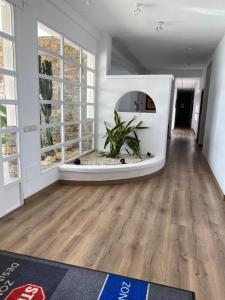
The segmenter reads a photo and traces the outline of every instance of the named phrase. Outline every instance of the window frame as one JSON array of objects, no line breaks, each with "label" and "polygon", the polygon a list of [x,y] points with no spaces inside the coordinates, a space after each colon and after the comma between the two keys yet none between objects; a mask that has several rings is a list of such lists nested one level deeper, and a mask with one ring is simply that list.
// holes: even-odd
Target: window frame
[{"label": "window frame", "polygon": [[[4,99],[0,99],[0,105],[15,105],[16,121],[16,126],[7,126],[4,128],[0,128],[0,143],[1,147],[0,152],[0,163],[2,171],[3,177],[3,187],[7,188],[15,184],[21,183],[21,162],[20,139],[20,128],[19,107],[18,90],[17,81],[18,75],[16,59],[16,35],[15,24],[14,20],[15,16],[14,8],[13,4],[5,0],[1,1],[7,3],[10,7],[10,11],[12,35],[2,31],[0,31],[0,38],[6,39],[12,43],[13,67],[13,71],[5,68],[0,68],[0,75],[10,76],[14,78],[14,87],[15,99],[10,99],[6,98]],[[4,155],[2,151],[2,135],[6,134],[10,134],[15,132],[16,136],[16,144],[17,150],[16,154]],[[5,181],[4,175],[4,171],[3,166],[5,162],[14,161],[12,160],[17,160],[17,166],[18,174],[17,178],[9,180],[9,182]]]},{"label": "window frame", "polygon": [[[39,104],[46,104],[59,105],[61,113],[61,122],[46,124],[40,124],[39,129],[39,136],[42,129],[49,128],[54,128],[60,126],[61,138],[61,143],[42,148],[41,145],[41,136],[40,139],[40,166],[42,174],[51,170],[62,164],[67,163],[94,150],[95,146],[95,131],[96,113],[95,115],[96,107],[96,63],[95,65],[96,55],[92,52],[86,49],[65,35],[59,32],[52,27],[47,25],[44,21],[37,20],[37,41],[38,57],[40,52],[60,60],[60,76],[57,77],[39,73],[39,64],[38,67],[38,87],[40,78],[54,81],[60,84],[60,100],[41,100],[39,96],[39,87],[38,92]],[[43,47],[39,45],[38,27],[40,23],[60,36],[60,43],[61,47],[59,54],[49,49]],[[82,88],[93,90],[93,103],[86,102],[85,106],[93,106],[94,116],[91,118],[82,119]],[[45,168],[42,167],[42,160],[41,155],[48,152],[49,150],[53,150],[61,148],[61,162]],[[65,40],[70,42],[79,48],[80,54],[80,61],[79,63],[70,59],[64,55],[64,42]],[[64,121],[64,111],[65,107],[70,105],[79,107],[79,119],[75,121]],[[64,86],[68,86],[70,85],[79,89],[79,102],[64,100]],[[79,80],[71,80],[65,79],[65,74],[64,65],[65,63],[79,68]],[[75,125],[79,123],[78,138],[72,139],[68,141],[65,141],[65,126],[70,125]],[[65,147],[79,142],[79,154],[65,161]],[[84,69],[93,73],[93,86],[82,83],[82,70]],[[91,54],[94,58],[94,69],[84,65],[82,58],[83,51]],[[83,136],[82,133],[82,125],[92,121],[93,125],[93,133]],[[82,141],[89,138],[92,139],[92,149],[84,152],[82,150]]]}]

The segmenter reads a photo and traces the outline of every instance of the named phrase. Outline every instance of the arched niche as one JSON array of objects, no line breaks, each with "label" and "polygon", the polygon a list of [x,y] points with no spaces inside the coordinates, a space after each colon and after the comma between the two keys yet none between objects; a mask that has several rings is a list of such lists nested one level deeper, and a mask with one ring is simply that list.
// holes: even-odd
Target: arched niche
[{"label": "arched niche", "polygon": [[152,98],[147,94],[143,92],[139,91],[132,91],[123,95],[118,101],[114,109],[118,112],[130,112],[149,113],[156,113],[156,107],[154,102]]}]

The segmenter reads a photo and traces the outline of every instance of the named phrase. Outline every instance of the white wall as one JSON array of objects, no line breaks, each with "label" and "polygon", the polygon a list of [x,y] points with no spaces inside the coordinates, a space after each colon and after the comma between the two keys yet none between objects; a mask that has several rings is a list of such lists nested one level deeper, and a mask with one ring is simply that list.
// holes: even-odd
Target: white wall
[{"label": "white wall", "polygon": [[[64,10],[58,9],[46,0],[31,0],[25,5],[24,10],[16,9],[16,19],[15,23],[17,44],[16,46],[17,52],[18,80],[18,93],[20,103],[21,123],[20,125],[23,130],[24,126],[36,125],[39,127],[39,106],[38,97],[39,93],[38,88],[38,63],[37,40],[37,22],[38,20],[58,31],[90,51],[96,54],[98,34],[91,29],[88,33],[88,25],[84,27],[84,23],[80,25],[78,24],[80,20],[68,16],[69,10],[66,14],[66,4],[62,6]],[[40,139],[38,130],[30,133],[25,133],[22,131],[21,137],[22,151],[22,169],[24,176],[24,196],[25,198],[58,180],[58,172],[57,168],[44,174],[41,174],[40,165]]]},{"label": "white wall", "polygon": [[173,76],[169,75],[123,75],[119,76],[113,75],[106,75],[108,65],[107,61],[111,60],[110,53],[107,49],[111,47],[111,42],[107,35],[103,35],[99,43],[98,62],[97,105],[98,108],[96,118],[96,130],[97,134],[96,143],[97,149],[103,151],[104,149],[104,140],[105,131],[104,120],[112,124],[113,124],[113,112],[118,101],[122,96],[131,91],[141,91],[149,95],[154,100],[156,107],[156,114],[143,113],[139,114],[131,113],[119,113],[124,120],[130,120],[135,114],[137,117],[137,121],[142,120],[146,126],[150,128],[139,133],[142,142],[141,145],[141,149],[143,153],[150,152],[162,158],[165,158],[167,142],[167,138],[169,118],[170,104],[173,79]]},{"label": "white wall", "polygon": [[192,119],[191,123],[191,127],[194,131],[196,139],[197,137],[198,132],[199,116],[200,112],[201,98],[201,94],[200,85],[201,81],[200,80],[196,82],[194,98],[193,109]]},{"label": "white wall", "polygon": [[127,48],[123,46],[120,42],[114,39],[112,39],[111,58],[111,67],[110,74],[113,75],[119,75],[140,74],[146,74],[147,71],[145,69],[137,60],[128,50]]},{"label": "white wall", "polygon": [[172,131],[173,121],[174,123],[173,118],[173,113],[175,98],[175,80],[173,80],[171,92],[170,103],[169,121],[168,132],[168,137],[171,138]]},{"label": "white wall", "polygon": [[202,105],[202,109],[200,123],[199,130],[198,143],[199,145],[203,145],[205,130],[206,119],[208,106],[209,91],[210,85],[211,76],[212,64],[213,63],[209,62],[208,66],[205,68],[204,73],[202,80],[201,88],[204,89],[203,101]]},{"label": "white wall", "polygon": [[176,78],[195,78],[202,77],[203,73],[203,70],[201,69],[151,69],[151,74],[171,74]]},{"label": "white wall", "polygon": [[208,107],[207,111],[205,131],[203,147],[203,152],[218,182],[224,194],[225,194],[225,120],[224,116],[225,110],[225,36],[216,49],[213,55],[212,60],[212,70],[210,83],[209,90]]},{"label": "white wall", "polygon": [[105,130],[104,121],[107,121],[108,123],[113,125],[113,114],[117,101],[125,94],[130,91],[142,91],[151,96],[155,103],[156,107],[156,113],[152,114],[146,113],[119,113],[122,119],[128,121],[135,115],[137,118],[137,122],[142,121],[144,126],[148,126],[148,129],[138,132],[141,142],[141,149],[143,153],[151,152],[153,154],[161,158],[165,158],[167,141],[168,123],[169,119],[170,99],[172,87],[173,77],[168,75],[164,76],[146,75],[124,75],[122,76],[107,76],[104,83],[99,86],[98,107],[98,134],[97,132],[98,138],[97,149],[103,151],[105,138],[104,139]]}]

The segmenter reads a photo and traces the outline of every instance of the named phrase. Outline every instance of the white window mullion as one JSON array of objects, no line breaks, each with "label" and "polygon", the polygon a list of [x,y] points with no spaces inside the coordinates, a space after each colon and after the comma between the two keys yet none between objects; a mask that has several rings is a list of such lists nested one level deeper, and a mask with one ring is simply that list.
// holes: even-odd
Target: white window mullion
[{"label": "white window mullion", "polygon": [[15,160],[19,158],[20,157],[19,154],[16,154],[12,155],[3,155],[2,161],[5,162]]},{"label": "white window mullion", "polygon": [[73,125],[77,125],[81,124],[81,121],[79,120],[77,121],[63,122],[63,125],[68,126]]},{"label": "white window mullion", "polygon": [[8,99],[10,100],[6,99],[1,99],[0,101],[0,105],[18,105],[17,101],[15,99],[13,100],[12,100]]},{"label": "white window mullion", "polygon": [[45,48],[44,48],[39,45],[38,46],[38,50],[42,52],[43,52],[43,53],[56,58],[59,59],[63,59],[62,55],[52,51],[52,50]]},{"label": "white window mullion", "polygon": [[39,103],[41,104],[45,104],[43,105],[48,104],[50,104],[54,106],[59,106],[63,104],[63,101],[59,100],[61,101],[55,100],[40,100]]},{"label": "white window mullion", "polygon": [[12,35],[10,35],[4,32],[0,31],[0,37],[11,41],[14,42],[15,41],[15,37]]},{"label": "white window mullion", "polygon": [[10,127],[2,128],[1,127],[0,131],[2,134],[13,133],[19,133],[19,128],[17,127],[12,127],[8,126]]},{"label": "white window mullion", "polygon": [[61,109],[61,120],[62,124],[61,129],[61,133],[62,151],[62,161],[64,164],[65,160],[65,149],[64,145],[65,139],[65,135],[64,118],[64,58],[63,60],[64,54],[64,38],[62,35],[61,40],[61,52],[62,58],[60,62],[61,66],[61,76],[62,80],[61,93],[61,98],[62,102]]},{"label": "white window mullion", "polygon": [[64,142],[64,145],[67,146],[81,141],[81,138],[77,138],[69,141]]},{"label": "white window mullion", "polygon": [[45,79],[53,81],[56,81],[62,83],[62,78],[51,76],[44,74],[40,74],[39,72],[39,78]]},{"label": "white window mullion", "polygon": [[56,149],[61,148],[62,144],[63,143],[59,143],[59,144],[52,145],[47,147],[41,148],[41,153],[45,153],[52,150]]},{"label": "white window mullion", "polygon": [[16,71],[9,70],[1,68],[0,69],[0,74],[2,74],[14,77],[16,76]]}]

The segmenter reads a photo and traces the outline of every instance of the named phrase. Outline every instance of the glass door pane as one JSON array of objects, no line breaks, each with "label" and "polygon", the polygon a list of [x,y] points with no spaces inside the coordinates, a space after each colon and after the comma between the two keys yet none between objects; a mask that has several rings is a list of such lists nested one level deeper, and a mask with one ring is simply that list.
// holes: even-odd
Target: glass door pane
[{"label": "glass door pane", "polygon": [[20,175],[20,162],[19,139],[18,108],[18,104],[16,82],[16,69],[14,53],[15,41],[13,23],[13,6],[6,1],[0,0],[0,66],[1,70],[0,77],[0,217],[1,217],[18,207],[22,204],[22,197]]}]

